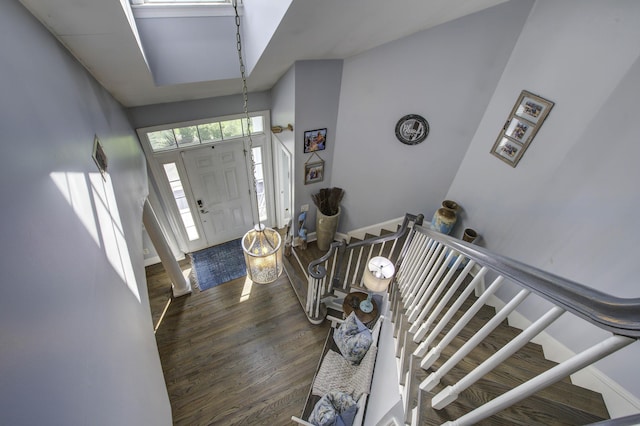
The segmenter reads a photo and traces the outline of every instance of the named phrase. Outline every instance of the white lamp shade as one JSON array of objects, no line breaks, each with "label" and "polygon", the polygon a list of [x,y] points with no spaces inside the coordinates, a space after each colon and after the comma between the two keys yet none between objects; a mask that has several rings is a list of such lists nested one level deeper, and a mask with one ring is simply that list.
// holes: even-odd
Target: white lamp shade
[{"label": "white lamp shade", "polygon": [[395,272],[395,268],[392,262],[388,259],[382,256],[378,256],[370,259],[364,272],[363,281],[366,288],[373,292],[381,292],[386,290]]},{"label": "white lamp shade", "polygon": [[248,276],[255,283],[264,284],[272,282],[276,280],[282,272],[283,268],[282,252],[281,247],[281,238],[278,232],[261,224],[259,224],[253,229],[246,233],[242,239],[242,243]]}]

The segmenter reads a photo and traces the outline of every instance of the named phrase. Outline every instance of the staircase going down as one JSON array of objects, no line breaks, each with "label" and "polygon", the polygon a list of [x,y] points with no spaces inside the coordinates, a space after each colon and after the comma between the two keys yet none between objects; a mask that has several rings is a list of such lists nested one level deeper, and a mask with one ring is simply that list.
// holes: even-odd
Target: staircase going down
[{"label": "staircase going down", "polygon": [[[390,331],[381,335],[380,352],[386,344],[395,355],[397,371],[375,368],[374,375],[392,376],[397,383],[398,403],[386,416],[369,417],[369,405],[365,409],[364,425],[389,424],[422,425],[583,425],[602,421],[608,425],[609,413],[600,394],[573,384],[569,376],[636,341],[640,335],[640,310],[637,300],[615,298],[489,252],[484,249],[435,232],[422,224],[422,217],[408,214],[396,230],[383,230],[343,242],[334,242],[327,253],[318,252],[312,242],[305,250],[294,249],[294,253],[285,260],[285,268],[309,321],[320,324],[327,314],[338,317],[342,316],[342,300],[350,291],[366,291],[361,284],[363,267],[371,257],[380,255],[390,258],[396,266],[396,274],[388,293],[383,313],[389,320]],[[558,364],[545,359],[542,347],[531,341],[567,311],[581,319],[609,332],[609,337]],[[523,329],[509,326],[510,317],[524,301],[542,297],[553,306]],[[496,297],[496,291],[505,286],[513,286],[515,297],[503,302]],[[640,414],[626,420],[612,420],[610,424],[640,424]],[[376,392],[383,392],[372,388],[368,404],[376,405]]]}]

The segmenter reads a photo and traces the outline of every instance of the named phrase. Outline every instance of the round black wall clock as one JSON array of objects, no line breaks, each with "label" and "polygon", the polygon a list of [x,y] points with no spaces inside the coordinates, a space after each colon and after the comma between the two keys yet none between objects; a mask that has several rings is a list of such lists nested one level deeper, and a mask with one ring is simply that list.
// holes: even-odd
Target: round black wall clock
[{"label": "round black wall clock", "polygon": [[415,145],[420,143],[427,138],[429,131],[429,125],[426,119],[421,116],[412,114],[402,117],[397,124],[395,130],[396,137],[403,143],[409,145]]}]

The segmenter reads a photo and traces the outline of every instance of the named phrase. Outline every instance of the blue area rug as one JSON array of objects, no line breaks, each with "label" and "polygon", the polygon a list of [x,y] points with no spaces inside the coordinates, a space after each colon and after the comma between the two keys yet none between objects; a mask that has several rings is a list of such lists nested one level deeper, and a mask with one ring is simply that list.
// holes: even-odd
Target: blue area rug
[{"label": "blue area rug", "polygon": [[243,251],[241,245],[241,239],[236,239],[219,245],[195,252],[191,253],[191,260],[195,274],[197,284],[201,291],[208,289],[246,275],[246,269]]}]

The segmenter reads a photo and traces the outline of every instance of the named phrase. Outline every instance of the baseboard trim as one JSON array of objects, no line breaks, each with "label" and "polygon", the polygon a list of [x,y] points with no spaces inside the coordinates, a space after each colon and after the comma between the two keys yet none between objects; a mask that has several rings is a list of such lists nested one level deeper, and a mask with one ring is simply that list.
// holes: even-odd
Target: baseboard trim
[{"label": "baseboard trim", "polygon": [[371,234],[378,235],[380,229],[385,229],[394,232],[397,230],[397,226],[401,225],[404,219],[404,216],[398,218],[376,224],[369,226],[361,228],[348,232],[347,238],[353,238],[364,239],[367,233]]},{"label": "baseboard trim", "polygon": [[144,259],[144,265],[145,267],[156,264],[161,262],[161,260],[159,256],[155,256],[153,257],[152,257]]},{"label": "baseboard trim", "polygon": [[[593,366],[589,366],[571,375],[572,384],[600,393],[602,396],[611,418],[616,418],[636,414],[640,411],[640,400],[612,379]],[[559,363],[564,361],[575,355],[573,351],[547,333],[543,331],[531,341],[542,346],[545,357],[549,360]],[[515,311],[508,316],[509,325],[522,330],[529,326],[532,322],[519,313]],[[498,310],[505,306],[505,302],[492,295],[486,303]]]}]

